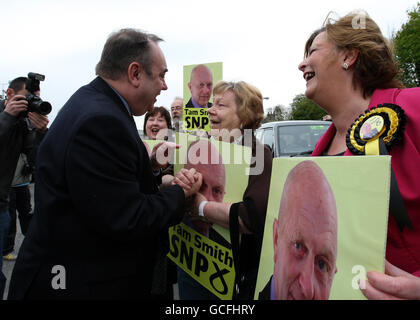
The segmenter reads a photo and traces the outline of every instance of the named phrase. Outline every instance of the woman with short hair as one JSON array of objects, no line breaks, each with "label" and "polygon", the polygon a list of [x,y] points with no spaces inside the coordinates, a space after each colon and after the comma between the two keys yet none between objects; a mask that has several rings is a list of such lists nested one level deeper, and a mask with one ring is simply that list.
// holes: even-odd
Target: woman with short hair
[{"label": "woman with short hair", "polygon": [[[243,195],[243,201],[236,203],[226,203],[214,201],[208,201],[203,194],[198,193],[195,198],[194,214],[210,224],[217,224],[230,230],[236,275],[236,282],[237,286],[234,290],[234,299],[253,299],[254,295],[262,243],[271,175],[272,163],[272,153],[255,139],[254,132],[261,124],[264,117],[263,100],[261,93],[257,88],[243,81],[237,82],[218,81],[213,90],[213,105],[208,110],[211,139],[248,146],[252,148],[252,155],[255,160],[251,165],[248,185]],[[198,295],[190,295],[192,299],[201,299]],[[183,295],[181,284],[180,289],[181,300]],[[239,232],[241,236],[239,243]]]},{"label": "woman with short hair", "polygon": [[172,129],[171,124],[171,119],[169,111],[165,107],[161,106],[162,107],[156,107],[151,111],[147,112],[145,116],[143,128],[144,135],[148,137],[151,140],[168,140],[168,130]]}]

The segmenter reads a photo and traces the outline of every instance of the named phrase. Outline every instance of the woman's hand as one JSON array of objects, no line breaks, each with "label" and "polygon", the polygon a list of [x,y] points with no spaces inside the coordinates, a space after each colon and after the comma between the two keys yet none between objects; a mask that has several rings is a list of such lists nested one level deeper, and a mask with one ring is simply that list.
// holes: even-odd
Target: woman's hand
[{"label": "woman's hand", "polygon": [[210,228],[211,228],[213,224],[211,222],[204,218],[199,216],[198,213],[198,209],[201,202],[207,200],[201,193],[197,193],[191,198],[191,202],[188,209],[186,210],[189,210],[189,214],[188,218],[190,222],[194,227],[194,229],[203,235],[207,236]]},{"label": "woman's hand", "polygon": [[197,193],[194,198],[193,210],[193,214],[198,216],[198,212],[200,204],[203,201],[207,201],[207,200],[201,193]]},{"label": "woman's hand", "polygon": [[406,272],[386,261],[385,266],[385,274],[374,271],[370,271],[367,275],[368,279],[365,289],[361,289],[362,292],[368,299],[377,300],[406,299],[415,300],[420,300],[420,278]]},{"label": "woman's hand", "polygon": [[177,144],[172,142],[162,142],[155,145],[151,153],[150,158],[152,166],[153,171],[158,171],[158,170],[167,166],[174,150],[180,148],[180,145]]}]

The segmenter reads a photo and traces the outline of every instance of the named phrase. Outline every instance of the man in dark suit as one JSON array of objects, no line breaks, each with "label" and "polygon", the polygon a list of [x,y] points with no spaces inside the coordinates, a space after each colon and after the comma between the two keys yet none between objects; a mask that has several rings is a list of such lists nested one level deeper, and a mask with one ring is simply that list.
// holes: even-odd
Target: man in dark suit
[{"label": "man in dark suit", "polygon": [[209,108],[213,105],[209,101],[212,93],[213,85],[213,77],[211,72],[209,68],[202,64],[194,67],[191,73],[190,80],[188,84],[188,87],[191,93],[191,97],[185,106],[188,108]]},{"label": "man in dark suit", "polygon": [[269,281],[266,285],[261,292],[259,292],[258,300],[274,300],[275,295],[274,292],[276,291],[273,291],[273,299],[271,292],[273,284],[273,279],[272,281],[273,276],[271,276]]},{"label": "man in dark suit", "polygon": [[35,213],[26,238],[21,248],[12,276],[8,299],[150,299],[152,272],[156,254],[167,239],[168,227],[180,222],[183,216],[185,198],[195,193],[201,185],[201,176],[192,170],[183,172],[182,180],[175,179],[180,184],[171,186],[159,192],[156,181],[159,164],[150,161],[147,151],[138,134],[133,116],[140,116],[152,109],[160,92],[167,89],[164,77],[167,71],[165,58],[158,44],[160,38],[131,29],[123,29],[108,38],[96,69],[97,78],[77,91],[64,106],[53,123],[40,148],[37,161],[35,200]]}]

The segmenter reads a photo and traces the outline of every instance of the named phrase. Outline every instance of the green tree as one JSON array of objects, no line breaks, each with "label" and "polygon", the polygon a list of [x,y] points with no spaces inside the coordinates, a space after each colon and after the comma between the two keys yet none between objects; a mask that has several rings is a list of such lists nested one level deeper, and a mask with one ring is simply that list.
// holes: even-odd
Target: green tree
[{"label": "green tree", "polygon": [[327,114],[324,110],[319,107],[316,103],[309,99],[303,94],[298,94],[293,100],[291,107],[290,120],[321,120],[323,116]]},{"label": "green tree", "polygon": [[264,118],[262,122],[262,123],[266,123],[275,121],[274,118],[274,114],[272,113],[268,113]]},{"label": "green tree", "polygon": [[274,118],[275,120],[273,121],[281,121],[286,120],[287,114],[287,113],[284,106],[282,105],[276,105],[273,111]]},{"label": "green tree", "polygon": [[280,121],[287,120],[288,114],[286,108],[282,105],[277,105],[271,113],[268,113],[266,117],[264,118],[263,123],[271,122],[276,121]]},{"label": "green tree", "polygon": [[396,34],[394,38],[395,57],[398,62],[402,72],[401,79],[406,87],[413,87],[420,86],[420,2],[418,2],[416,6],[412,11],[408,11],[409,20],[401,28]]}]

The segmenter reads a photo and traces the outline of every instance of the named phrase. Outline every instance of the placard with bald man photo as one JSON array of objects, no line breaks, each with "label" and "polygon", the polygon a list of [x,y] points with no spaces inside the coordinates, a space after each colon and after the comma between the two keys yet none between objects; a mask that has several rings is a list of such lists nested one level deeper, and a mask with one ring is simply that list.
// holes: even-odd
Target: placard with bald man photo
[{"label": "placard with bald man photo", "polygon": [[184,86],[183,90],[184,98],[183,120],[184,130],[188,132],[193,132],[197,130],[210,131],[210,125],[207,111],[212,105],[212,93],[214,84],[223,79],[223,66],[222,62],[218,62],[214,63],[210,63],[190,65],[184,66],[183,75],[184,79],[183,82]]},{"label": "placard with bald man photo", "polygon": [[[170,250],[168,255],[174,262],[194,279],[220,299],[228,300],[232,298],[235,275],[230,240],[229,230],[220,226],[211,223],[197,216],[188,216],[188,208],[193,205],[194,199],[187,199],[186,208],[187,212],[182,223],[170,229]],[[193,168],[202,175],[202,185],[198,193],[208,201],[222,203],[233,203],[241,201],[248,184],[251,155],[251,149],[232,143],[219,142],[213,139],[206,139],[187,134],[179,133],[176,140],[181,147],[176,151],[175,160],[175,174],[183,168],[188,169]]]},{"label": "placard with bald man photo", "polygon": [[387,228],[390,181],[390,156],[372,156],[370,157],[322,157],[300,158],[278,158],[273,160],[273,166],[264,236],[255,295],[254,299],[265,300],[302,300],[306,299],[327,300],[345,299],[350,300],[366,299],[358,287],[363,285],[368,271],[384,271],[385,248]]}]

